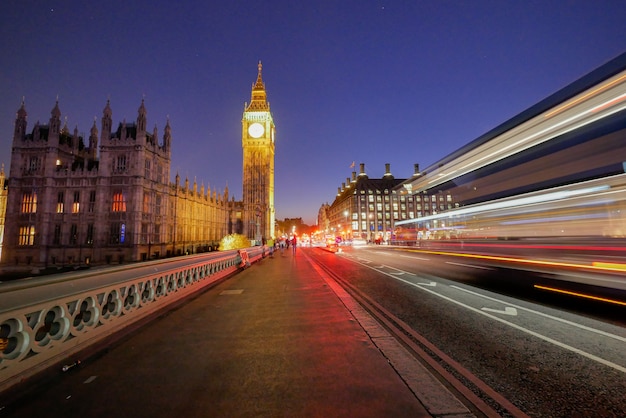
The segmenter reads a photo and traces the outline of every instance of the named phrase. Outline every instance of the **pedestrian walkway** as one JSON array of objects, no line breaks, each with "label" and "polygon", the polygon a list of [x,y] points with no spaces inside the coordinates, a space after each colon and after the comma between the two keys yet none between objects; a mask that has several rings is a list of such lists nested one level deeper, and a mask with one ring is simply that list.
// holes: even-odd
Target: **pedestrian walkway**
[{"label": "pedestrian walkway", "polygon": [[349,296],[338,293],[337,288],[312,265],[307,254],[318,249],[298,248],[294,254],[291,249],[275,253],[146,326],[96,359],[84,362],[81,366],[14,408],[1,411],[16,416],[35,416],[43,411],[50,417],[62,416],[207,417],[430,417],[438,414],[427,410],[383,354],[346,304]]}]

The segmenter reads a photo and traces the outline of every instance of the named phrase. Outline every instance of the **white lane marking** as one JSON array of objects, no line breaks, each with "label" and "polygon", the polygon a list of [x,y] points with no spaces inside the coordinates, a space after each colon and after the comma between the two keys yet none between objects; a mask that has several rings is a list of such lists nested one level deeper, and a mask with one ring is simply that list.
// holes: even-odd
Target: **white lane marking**
[{"label": "white lane marking", "polygon": [[446,264],[456,265],[458,266],[474,268],[479,269],[490,270],[494,270],[493,268],[475,265],[467,264],[452,262],[446,262]]},{"label": "white lane marking", "polygon": [[489,308],[485,307],[481,308],[481,310],[495,313],[499,313],[512,316],[517,316],[517,310],[516,308],[507,306],[503,309],[505,310]]},{"label": "white lane marking", "polygon": [[[626,367],[617,364],[561,342],[515,324],[483,311],[441,294],[435,291],[411,282],[376,269],[375,270],[394,279],[423,290],[441,298],[487,317],[545,341],[563,349],[576,353],[582,356],[617,370],[623,373],[626,373]],[[371,268],[370,266],[364,266]]]},{"label": "white lane marking", "polygon": [[425,286],[436,287],[437,283],[435,281],[431,281],[428,283],[417,283],[417,285],[421,286]]},{"label": "white lane marking", "polygon": [[83,384],[88,384],[94,381],[97,377],[98,376],[91,376],[83,382],[85,383]]},{"label": "white lane marking", "polygon": [[406,274],[415,276],[414,275],[416,274],[409,272],[390,266],[386,265],[383,265],[378,268],[385,268],[397,271],[397,273],[389,273],[392,274],[397,274],[401,275]]},{"label": "white lane marking", "polygon": [[[626,373],[626,367],[617,364],[597,356],[548,337],[498,317],[478,309],[446,296],[445,296],[427,288],[418,287],[434,295],[442,298],[448,301],[485,316],[523,332],[550,343],[556,346],[575,353],[587,358],[615,369],[624,373]],[[402,279],[393,277],[397,280],[399,280],[411,285],[415,286],[415,285]]]},{"label": "white lane marking", "polygon": [[415,259],[424,261],[428,261],[431,259],[427,258],[419,257],[415,256],[399,255],[399,257],[407,258],[411,259]]},{"label": "white lane marking", "polygon": [[493,301],[512,306],[520,310],[526,311],[543,317],[575,327],[621,341],[626,342],[626,337],[624,337],[593,328],[567,320],[524,307],[510,303],[485,295],[454,285],[451,285],[450,287]]}]

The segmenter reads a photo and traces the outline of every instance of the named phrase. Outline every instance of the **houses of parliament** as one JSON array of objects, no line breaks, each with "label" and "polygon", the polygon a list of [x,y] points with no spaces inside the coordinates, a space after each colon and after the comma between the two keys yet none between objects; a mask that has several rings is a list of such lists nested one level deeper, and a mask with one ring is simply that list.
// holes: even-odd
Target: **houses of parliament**
[{"label": "houses of parliament", "polygon": [[25,102],[17,111],[14,127],[10,170],[7,179],[2,169],[3,193],[0,199],[6,206],[0,265],[3,271],[32,271],[53,268],[130,262],[214,250],[226,234],[240,233],[257,242],[274,235],[274,151],[275,129],[262,77],[262,67],[259,61],[257,80],[252,86],[251,102],[245,104],[242,122],[243,174],[243,199],[237,202],[230,194],[227,186],[222,194],[176,175],[174,184],[170,179],[171,155],[176,142],[168,119],[161,135],[156,127],[150,133],[147,129],[147,109],[142,99],[135,122],[114,124],[111,104],[108,100],[102,112],[100,127],[94,121],[87,138],[80,136],[76,127],[72,132],[63,124],[58,100],[53,108],[47,125],[36,123],[29,131]]}]

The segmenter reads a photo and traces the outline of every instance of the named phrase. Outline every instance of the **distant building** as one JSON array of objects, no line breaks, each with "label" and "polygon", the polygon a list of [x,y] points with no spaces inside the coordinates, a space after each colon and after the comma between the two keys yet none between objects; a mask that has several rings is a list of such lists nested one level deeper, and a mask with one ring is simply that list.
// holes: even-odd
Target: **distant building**
[{"label": "distant building", "polygon": [[[404,190],[401,185],[407,179],[397,179],[390,173],[390,164],[385,164],[385,173],[381,179],[370,179],[365,172],[365,163],[360,163],[360,173],[352,172],[352,178],[347,178],[338,189],[334,202],[329,206],[322,206],[318,215],[318,225],[325,228],[325,232],[348,240],[356,238],[361,238],[373,242],[389,242],[395,240],[395,222],[436,213],[450,209],[454,206],[451,195],[441,193],[432,195],[422,194],[413,195]],[[419,166],[415,163],[413,177],[419,176]]]},{"label": "distant building", "polygon": [[108,100],[103,111],[100,134],[94,121],[87,139],[80,135],[76,127],[72,133],[61,122],[61,113],[58,102],[54,105],[48,124],[35,124],[31,131],[27,131],[27,113],[23,102],[16,114],[6,208],[6,225],[1,257],[3,270],[30,270],[91,264],[121,263],[209,250],[215,247],[223,236],[241,227],[241,205],[229,199],[228,188],[221,195],[195,183],[190,187],[188,178],[182,184],[177,174],[175,184],[169,184],[172,144],[171,128],[168,119],[160,142],[157,128],[147,132],[147,111],[142,100],[135,123],[121,122],[113,129],[112,111]]}]

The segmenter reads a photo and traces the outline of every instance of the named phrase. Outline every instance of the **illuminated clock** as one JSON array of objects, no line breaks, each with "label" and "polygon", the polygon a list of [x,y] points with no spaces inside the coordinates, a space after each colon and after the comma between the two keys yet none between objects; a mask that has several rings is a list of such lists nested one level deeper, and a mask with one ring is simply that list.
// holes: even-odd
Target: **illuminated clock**
[{"label": "illuminated clock", "polygon": [[258,123],[255,122],[248,127],[248,132],[250,136],[254,138],[258,138],[262,136],[264,133],[264,128],[262,124]]}]

